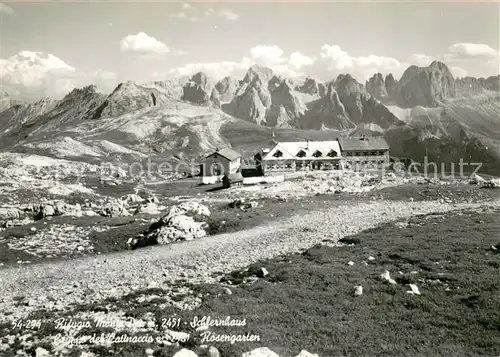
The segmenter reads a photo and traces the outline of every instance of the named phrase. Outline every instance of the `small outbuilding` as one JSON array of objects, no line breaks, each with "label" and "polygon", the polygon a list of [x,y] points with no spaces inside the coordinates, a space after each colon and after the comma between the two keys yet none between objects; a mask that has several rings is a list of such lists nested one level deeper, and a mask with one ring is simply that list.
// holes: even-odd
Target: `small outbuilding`
[{"label": "small outbuilding", "polygon": [[207,156],[204,161],[200,168],[203,176],[216,176],[235,173],[240,169],[241,165],[241,154],[229,148],[221,148],[223,149],[218,149],[213,153]]},{"label": "small outbuilding", "polygon": [[224,188],[228,188],[232,186],[233,185],[241,185],[243,182],[243,178],[242,174],[238,172],[238,173],[229,174],[225,174],[222,178],[222,187]]}]

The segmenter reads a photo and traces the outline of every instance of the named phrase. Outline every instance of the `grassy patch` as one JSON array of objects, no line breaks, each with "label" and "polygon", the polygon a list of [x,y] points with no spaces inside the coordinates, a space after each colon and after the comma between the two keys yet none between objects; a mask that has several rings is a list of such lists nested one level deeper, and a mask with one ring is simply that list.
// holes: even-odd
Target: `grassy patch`
[{"label": "grassy patch", "polygon": [[[235,356],[256,347],[267,346],[279,354],[295,355],[303,348],[323,356],[364,356],[373,355],[396,356],[462,356],[497,355],[500,351],[500,275],[494,263],[499,258],[489,248],[497,243],[500,224],[497,219],[500,212],[490,213],[467,213],[462,215],[418,217],[409,221],[406,228],[391,224],[366,231],[351,238],[359,238],[359,244],[334,248],[317,245],[301,255],[294,255],[252,265],[249,269],[231,273],[223,280],[233,279],[237,284],[261,265],[270,271],[268,276],[255,282],[231,287],[233,294],[206,300],[196,314],[247,319],[247,327],[215,328],[214,332],[227,334],[252,333],[260,335],[261,343],[217,344],[223,355]],[[398,285],[385,284],[378,276],[388,269]],[[407,294],[409,283],[417,284],[422,296]],[[358,298],[353,295],[355,285],[363,285],[364,294]],[[354,267],[346,264],[351,260],[355,262]]]}]

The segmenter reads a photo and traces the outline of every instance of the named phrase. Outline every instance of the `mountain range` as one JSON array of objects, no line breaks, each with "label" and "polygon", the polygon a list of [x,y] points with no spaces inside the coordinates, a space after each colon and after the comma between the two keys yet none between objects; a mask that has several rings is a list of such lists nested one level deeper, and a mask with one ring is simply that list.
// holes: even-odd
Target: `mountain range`
[{"label": "mountain range", "polygon": [[102,93],[93,85],[73,90],[60,100],[44,98],[32,103],[21,103],[10,100],[7,93],[2,96],[3,109],[0,113],[0,149],[15,151],[43,151],[48,155],[98,158],[116,154],[140,157],[146,154],[178,159],[192,157],[198,158],[217,147],[232,146],[248,155],[269,144],[272,132],[278,140],[303,139],[322,139],[354,135],[384,135],[389,142],[393,156],[422,162],[425,155],[430,160],[450,165],[462,159],[466,162],[482,162],[482,171],[500,175],[500,75],[487,78],[454,78],[445,63],[435,61],[426,67],[410,66],[398,80],[391,74],[376,73],[363,84],[348,74],[341,74],[331,81],[323,82],[313,78],[293,79],[281,77],[267,67],[251,66],[242,79],[228,77],[216,81],[200,71],[192,76],[142,84],[129,81],[120,84],[109,94]]}]

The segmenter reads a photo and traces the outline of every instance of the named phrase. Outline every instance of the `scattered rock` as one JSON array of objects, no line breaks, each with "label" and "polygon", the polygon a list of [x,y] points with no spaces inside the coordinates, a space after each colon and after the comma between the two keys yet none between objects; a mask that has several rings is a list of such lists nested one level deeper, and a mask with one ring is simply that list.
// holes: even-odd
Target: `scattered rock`
[{"label": "scattered rock", "polygon": [[155,215],[160,214],[160,211],[158,206],[154,203],[149,203],[140,206],[135,210],[134,215],[141,214],[141,213],[144,214]]},{"label": "scattered rock", "polygon": [[198,357],[198,355],[192,351],[185,348],[183,348],[183,349],[174,354],[173,357]]},{"label": "scattered rock", "polygon": [[35,357],[49,357],[51,356],[49,352],[45,349],[41,347],[37,347],[35,351]]},{"label": "scattered rock", "polygon": [[207,357],[221,357],[221,355],[218,349],[212,346],[208,348]]},{"label": "scattered rock", "polygon": [[355,237],[345,237],[343,238],[342,238],[338,241],[341,243],[350,245],[351,244],[360,244],[360,239]]},{"label": "scattered rock", "polygon": [[472,184],[482,184],[486,182],[486,180],[480,176],[476,174],[475,174],[471,176],[469,183]]},{"label": "scattered rock", "polygon": [[317,354],[313,354],[305,350],[301,350],[299,354],[295,357],[319,357],[319,355]]},{"label": "scattered rock", "polygon": [[122,196],[121,199],[126,205],[141,204],[144,200],[143,198],[136,194],[129,194],[124,196]]},{"label": "scattered rock", "polygon": [[359,296],[363,295],[363,287],[361,286],[355,286],[354,293],[355,296]]},{"label": "scattered rock", "polygon": [[376,259],[372,256],[370,256],[369,255],[368,260],[372,261]]},{"label": "scattered rock", "polygon": [[63,201],[53,201],[46,203],[41,203],[37,205],[34,205],[32,209],[34,218],[37,220],[52,216],[67,216],[82,217],[82,212],[80,204],[70,205]]},{"label": "scattered rock", "polygon": [[148,356],[152,356],[154,354],[154,350],[150,348],[149,348],[145,350],[145,354]]},{"label": "scattered rock", "polygon": [[262,278],[266,277],[269,274],[266,268],[262,267],[257,273],[257,277]]},{"label": "scattered rock", "polygon": [[353,266],[355,263],[353,261],[349,261],[347,264],[350,266]]},{"label": "scattered rock", "polygon": [[279,355],[269,349],[270,348],[265,347],[261,347],[263,348],[258,348],[248,352],[242,354],[241,357],[279,357]]},{"label": "scattered rock", "polygon": [[226,295],[232,295],[232,290],[229,288],[227,287],[226,286],[223,290]]},{"label": "scattered rock", "polygon": [[22,217],[23,213],[20,209],[8,207],[0,207],[0,220],[8,220],[19,219]]},{"label": "scattered rock", "polygon": [[102,206],[98,213],[102,216],[108,217],[112,217],[129,216],[130,214],[127,210],[123,202],[123,201],[114,200],[110,200]]},{"label": "scattered rock", "polygon": [[390,277],[390,275],[389,271],[385,271],[384,273],[380,275],[380,278],[385,281],[386,281],[391,284],[396,284],[396,281]]},{"label": "scattered rock", "polygon": [[421,294],[418,288],[415,284],[409,284],[411,290],[410,290],[406,292],[412,294],[417,295],[421,295]]},{"label": "scattered rock", "polygon": [[254,201],[245,201],[245,199],[237,199],[228,204],[229,207],[232,208],[238,208],[242,210],[244,210],[256,208],[259,206],[258,202]]}]

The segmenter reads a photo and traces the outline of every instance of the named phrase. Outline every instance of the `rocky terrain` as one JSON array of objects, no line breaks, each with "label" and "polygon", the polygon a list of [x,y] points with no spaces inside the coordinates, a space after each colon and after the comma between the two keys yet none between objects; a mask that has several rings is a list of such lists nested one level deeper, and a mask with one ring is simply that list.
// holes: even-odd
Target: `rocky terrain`
[{"label": "rocky terrain", "polygon": [[[99,320],[119,322],[121,327],[112,331],[131,336],[148,335],[163,339],[161,344],[133,343],[126,345],[136,354],[152,355],[161,349],[166,356],[213,356],[208,351],[226,351],[226,345],[215,342],[203,343],[205,327],[187,329],[165,321],[179,313],[199,308],[210,295],[200,294],[192,284],[214,284],[226,273],[246,266],[260,260],[302,251],[318,243],[336,247],[342,238],[391,221],[421,215],[468,209],[490,210],[500,208],[499,181],[476,177],[470,182],[430,180],[419,177],[408,177],[349,174],[310,175],[291,182],[236,188],[218,192],[167,197],[145,189],[117,197],[108,193],[100,206],[92,202],[67,203],[68,198],[23,207],[18,202],[0,210],[7,221],[1,240],[7,254],[24,257],[16,261],[5,260],[5,268],[0,270],[0,276],[4,289],[0,300],[2,349],[7,355],[26,356],[31,354],[63,356],[77,353],[86,356],[102,356],[119,351],[119,343],[68,343],[66,338],[110,331],[94,325]],[[241,232],[213,234],[215,218],[220,210],[224,212],[217,225],[231,225],[238,216],[250,217],[258,212],[268,216],[267,223],[258,218],[256,225]],[[114,254],[101,254],[102,244],[91,237],[103,236],[109,243],[137,248],[116,250]],[[239,347],[249,352],[240,356],[280,356],[262,348],[253,349],[239,343]],[[58,327],[57,322],[61,317],[81,322],[81,326]],[[22,328],[13,330],[12,326],[19,321],[35,321],[29,332]],[[231,295],[234,287],[226,285],[219,294]],[[162,318],[154,315],[152,307],[162,312]],[[271,350],[287,348],[273,343]],[[50,264],[33,264],[33,260],[50,262]],[[265,277],[269,273],[264,269],[257,276]],[[20,223],[23,213],[28,220]],[[136,249],[150,243],[152,247]],[[24,235],[18,227],[26,227]],[[86,217],[87,226],[80,220]],[[301,356],[310,356],[304,351]]]}]

